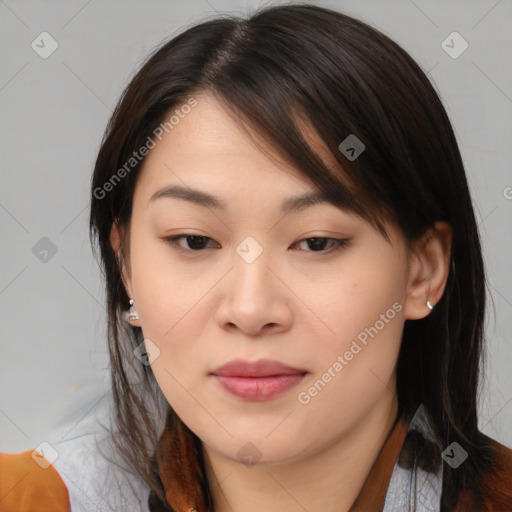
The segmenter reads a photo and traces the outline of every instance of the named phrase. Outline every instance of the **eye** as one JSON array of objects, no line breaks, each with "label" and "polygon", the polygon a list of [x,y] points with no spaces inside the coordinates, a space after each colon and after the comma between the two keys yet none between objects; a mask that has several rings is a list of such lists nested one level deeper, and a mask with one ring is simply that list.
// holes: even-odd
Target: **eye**
[{"label": "eye", "polygon": [[[164,238],[163,240],[170,244],[177,250],[187,252],[200,252],[205,250],[208,241],[213,241],[211,238],[200,235],[184,234],[176,235],[176,236]],[[292,247],[302,243],[307,242],[307,246],[314,249],[306,252],[311,252],[330,253],[345,247],[349,244],[350,239],[339,239],[328,237],[314,237],[304,239],[294,244]],[[182,238],[186,240],[187,247],[183,247],[179,242]],[[325,241],[331,241],[331,246],[325,249]]]},{"label": "eye", "polygon": [[[329,253],[340,249],[348,245],[350,239],[339,239],[327,237],[316,237],[304,239],[298,242],[299,243],[307,242],[307,247],[312,247],[315,249],[311,252],[327,252]],[[332,245],[327,249],[323,249],[326,241],[330,241]]]},{"label": "eye", "polygon": [[[165,238],[163,239],[178,249],[177,250],[197,252],[204,250],[205,247],[203,247],[208,240],[212,240],[211,238],[199,235],[186,234],[183,234],[172,237]],[[185,248],[177,242],[181,239],[186,239],[187,245],[188,243],[188,248]]]}]

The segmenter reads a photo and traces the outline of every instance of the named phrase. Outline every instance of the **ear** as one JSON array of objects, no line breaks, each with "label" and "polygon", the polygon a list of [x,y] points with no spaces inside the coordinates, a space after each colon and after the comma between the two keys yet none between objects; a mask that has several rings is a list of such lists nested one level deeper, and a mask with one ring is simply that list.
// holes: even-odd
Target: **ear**
[{"label": "ear", "polygon": [[[125,231],[118,225],[117,218],[112,225],[109,238],[111,246],[116,254],[116,258],[121,269],[121,275],[128,297],[132,298],[134,297],[132,284],[129,265],[129,261],[125,261],[122,255],[121,245],[122,237],[126,235]],[[140,327],[140,322],[138,319],[131,322],[131,325]],[[128,305],[126,305],[127,309]]]},{"label": "ear", "polygon": [[423,318],[430,314],[430,310],[427,305],[427,299],[433,307],[438,303],[444,292],[450,269],[451,253],[453,234],[451,226],[445,222],[436,222],[419,240],[414,243],[410,253],[407,289],[407,295],[404,314],[406,319],[418,319]]}]

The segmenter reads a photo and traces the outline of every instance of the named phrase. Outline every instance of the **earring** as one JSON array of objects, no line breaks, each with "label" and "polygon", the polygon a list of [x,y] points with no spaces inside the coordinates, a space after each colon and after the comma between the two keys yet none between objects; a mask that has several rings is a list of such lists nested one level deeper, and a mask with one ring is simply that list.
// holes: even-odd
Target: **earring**
[{"label": "earring", "polygon": [[426,304],[428,308],[432,311],[434,309],[434,305],[433,307],[428,299]]},{"label": "earring", "polygon": [[134,300],[132,299],[129,300],[130,307],[129,311],[123,313],[123,319],[129,323],[132,323],[133,321],[139,319],[138,314],[134,307],[133,308]]}]

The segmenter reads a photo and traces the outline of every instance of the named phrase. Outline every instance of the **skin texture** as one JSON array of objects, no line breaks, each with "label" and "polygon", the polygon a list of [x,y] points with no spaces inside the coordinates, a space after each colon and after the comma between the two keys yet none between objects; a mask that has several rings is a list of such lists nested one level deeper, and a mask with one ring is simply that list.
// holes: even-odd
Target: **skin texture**
[{"label": "skin texture", "polygon": [[[259,511],[348,510],[355,499],[397,416],[395,372],[404,321],[428,316],[427,298],[434,306],[442,296],[448,275],[451,238],[450,226],[440,222],[413,246],[408,246],[400,230],[387,223],[391,245],[365,220],[325,202],[283,216],[278,210],[286,198],[316,189],[307,177],[285,163],[269,159],[247,137],[212,95],[197,95],[198,104],[148,153],[135,190],[126,264],[123,268],[123,280],[140,318],[134,322],[161,352],[150,365],[164,395],[187,426],[202,440],[216,511]],[[225,392],[210,372],[216,367],[235,358],[254,360],[272,358],[309,372],[298,386],[276,397],[260,402],[243,400]],[[227,202],[227,211],[219,211],[176,198],[161,198],[149,204],[150,197],[158,190],[172,183],[205,190]],[[299,401],[299,392],[306,392],[343,356],[360,334],[384,316],[388,319],[373,337],[342,367],[306,404]],[[235,250],[250,235],[264,251],[249,264]],[[186,237],[176,241],[184,250],[180,252],[162,238],[185,233],[209,237],[193,244]],[[306,240],[315,237],[350,239],[348,245],[334,251],[330,240],[315,246]],[[237,452],[243,447],[258,460],[256,464],[244,464]],[[119,250],[120,230],[114,222],[111,233],[112,248]],[[327,154],[316,134],[307,132],[320,154]]]}]

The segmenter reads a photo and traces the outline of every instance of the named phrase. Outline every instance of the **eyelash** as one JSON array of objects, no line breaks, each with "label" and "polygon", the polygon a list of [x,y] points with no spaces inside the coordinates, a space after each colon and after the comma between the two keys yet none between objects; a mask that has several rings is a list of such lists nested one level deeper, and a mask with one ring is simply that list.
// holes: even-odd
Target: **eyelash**
[{"label": "eyelash", "polygon": [[[340,239],[329,237],[309,237],[299,241],[295,244],[310,240],[329,240],[333,242],[333,244],[329,249],[317,251],[305,251],[308,252],[329,254],[339,250],[349,245],[350,239]],[[162,239],[171,246],[172,248],[180,252],[197,253],[203,252],[206,249],[200,249],[196,250],[190,249],[186,249],[178,245],[177,241],[183,238],[189,238],[193,237],[202,238],[206,240],[213,240],[210,238],[202,235],[184,234],[186,233]]]}]

